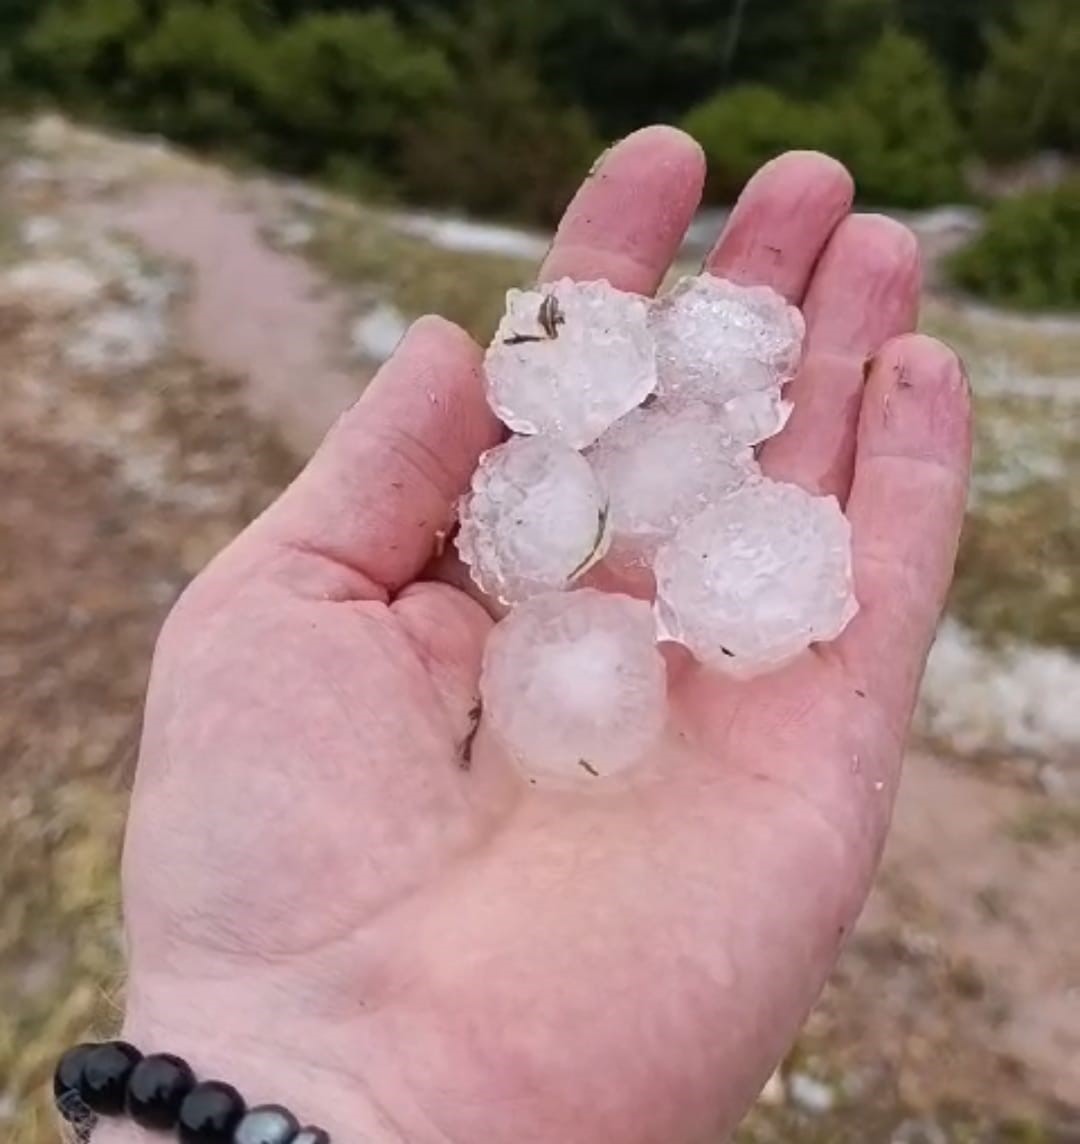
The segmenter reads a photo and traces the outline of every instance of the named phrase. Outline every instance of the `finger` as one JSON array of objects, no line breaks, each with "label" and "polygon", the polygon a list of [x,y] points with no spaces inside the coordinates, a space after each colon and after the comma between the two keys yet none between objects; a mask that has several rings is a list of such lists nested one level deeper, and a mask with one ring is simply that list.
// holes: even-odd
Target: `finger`
[{"label": "finger", "polygon": [[853,180],[843,165],[828,156],[814,152],[789,152],[767,163],[751,179],[739,199],[718,242],[705,261],[706,271],[744,285],[768,285],[794,303],[801,302],[816,264],[834,229],[849,214],[854,194]]},{"label": "finger", "polygon": [[621,290],[650,295],[660,283],[678,251],[700,201],[706,164],[700,146],[687,134],[667,126],[651,126],[628,136],[604,155],[568,207],[540,273],[541,282],[567,277],[579,280],[606,279]]},{"label": "finger", "polygon": [[908,228],[888,217],[853,214],[840,224],[829,243],[810,284],[804,305],[807,328],[806,352],[800,373],[788,386],[785,395],[795,405],[790,422],[762,451],[762,467],[770,477],[798,484],[815,493],[837,495],[843,502],[850,488],[856,436],[868,358],[890,339],[915,329],[922,280],[918,242]]},{"label": "finger", "polygon": [[[539,276],[542,282],[567,277],[579,280],[606,279],[622,290],[650,295],[660,283],[679,249],[700,200],[704,179],[704,159],[700,147],[685,133],[666,126],[652,126],[632,134],[604,154],[567,209]],[[448,551],[431,564],[426,575],[459,588],[481,604],[496,619],[505,614],[506,608],[479,590],[455,551]]]},{"label": "finger", "polygon": [[966,500],[971,453],[971,411],[969,386],[961,362],[949,348],[929,337],[913,335],[892,341],[874,361],[860,416],[854,480],[847,512],[852,525],[855,586],[861,610],[838,642],[820,648],[822,655],[837,657],[855,686],[877,700],[899,733],[906,731],[926,657],[951,581]]},{"label": "finger", "polygon": [[255,537],[290,556],[286,566],[299,583],[324,594],[376,598],[394,593],[417,576],[450,529],[456,500],[466,487],[481,452],[498,442],[501,428],[486,404],[480,375],[481,351],[462,330],[439,317],[417,320],[361,399],[338,420],[305,470],[256,526]]}]

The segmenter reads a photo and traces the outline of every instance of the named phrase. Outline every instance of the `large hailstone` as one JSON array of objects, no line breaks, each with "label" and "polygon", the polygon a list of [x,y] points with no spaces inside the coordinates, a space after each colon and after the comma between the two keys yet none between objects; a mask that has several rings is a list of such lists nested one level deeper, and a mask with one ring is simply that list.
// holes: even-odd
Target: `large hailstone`
[{"label": "large hailstone", "polygon": [[679,525],[719,498],[743,484],[758,472],[751,450],[733,441],[727,431],[727,421],[722,409],[702,403],[674,406],[659,400],[626,414],[586,454],[609,497],[609,525],[613,542],[608,559],[616,565],[629,568],[649,566],[659,547],[674,535]]},{"label": "large hailstone", "polygon": [[709,274],[682,279],[670,292],[652,305],[650,322],[656,341],[659,394],[677,401],[705,400],[722,406],[727,412],[729,434],[746,444],[755,444],[780,431],[790,413],[790,406],[781,399],[781,389],[798,371],[806,325],[800,311],[771,288],[741,286]]},{"label": "large hailstone", "polygon": [[698,660],[737,677],[749,677],[781,666],[813,643],[832,640],[839,635],[858,610],[853,592],[850,527],[834,497],[815,497],[796,486],[763,480],[744,485],[684,525],[658,556],[655,567],[657,582],[657,610],[662,634],[688,646]]},{"label": "large hailstone", "polygon": [[509,605],[541,592],[562,589],[604,555],[608,543],[606,494],[586,460],[570,446],[548,437],[514,438],[482,455],[471,489],[460,505],[457,547],[478,586],[487,594]]},{"label": "large hailstone", "polygon": [[655,345],[649,326],[649,303],[644,297],[615,290],[607,281],[577,282],[567,278],[533,291],[511,290],[507,296],[507,310],[484,362],[489,404],[504,423],[520,434],[545,434],[562,439],[575,448],[585,448],[619,418],[640,404],[656,387]]},{"label": "large hailstone", "polygon": [[527,775],[536,780],[591,781],[623,771],[639,760],[660,735],[666,718],[666,667],[656,645],[654,620],[649,604],[623,596],[584,589],[538,596],[520,605],[494,629],[486,648],[480,685],[485,714],[492,728]]}]

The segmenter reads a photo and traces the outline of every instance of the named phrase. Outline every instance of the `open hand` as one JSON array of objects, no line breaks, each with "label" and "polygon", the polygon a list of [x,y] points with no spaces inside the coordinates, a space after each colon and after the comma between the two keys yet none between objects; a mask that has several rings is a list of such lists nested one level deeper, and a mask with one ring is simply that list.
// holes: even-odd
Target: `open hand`
[{"label": "open hand", "polygon": [[[839,496],[852,521],[859,615],[837,643],[814,648],[781,672],[740,684],[671,658],[671,728],[634,779],[572,794],[528,787],[483,727],[470,743],[481,653],[493,620],[478,601],[431,572],[430,561],[479,456],[501,433],[483,400],[479,350],[463,332],[436,317],[419,321],[355,407],[345,413],[298,481],[195,581],[169,619],[157,650],[125,857],[125,902],[131,945],[127,1037],[145,1050],[184,1054],[200,1074],[236,1083],[251,1100],[279,1100],[345,1142],[429,1144],[680,1144],[732,1128],[798,1031],[862,905],[883,843],[918,681],[950,579],[965,499],[970,447],[969,390],[959,361],[941,344],[912,334],[921,284],[916,241],[898,222],[851,214],[852,181],[834,160],[801,152],[771,162],[750,184],[706,265],[741,283],[767,283],[804,308],[809,328],[805,367],[789,389],[796,414],[761,457],[768,475]],[[652,293],[668,269],[700,197],[704,161],[687,136],[652,127],[611,150],[568,210],[541,277],[606,278],[622,289]]]}]

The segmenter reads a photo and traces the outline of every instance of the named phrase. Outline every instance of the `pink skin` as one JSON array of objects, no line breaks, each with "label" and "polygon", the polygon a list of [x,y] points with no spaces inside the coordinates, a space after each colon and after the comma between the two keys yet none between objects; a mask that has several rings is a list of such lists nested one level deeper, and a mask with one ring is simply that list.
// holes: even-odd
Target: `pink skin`
[{"label": "pink skin", "polygon": [[[436,317],[420,320],[362,399],[343,416],[297,482],[196,580],[168,620],[156,653],[124,865],[131,976],[125,1035],[144,1048],[186,1054],[201,1075],[230,1079],[253,1099],[282,1101],[346,1141],[444,1144],[676,1144],[731,1130],[798,1031],[863,903],[886,832],[917,682],[950,579],[965,498],[970,448],[969,392],[960,362],[941,344],[912,334],[920,285],[916,243],[904,228],[883,218],[850,215],[851,179],[832,159],[804,152],[778,158],[754,177],[707,266],[743,282],[770,283],[807,310],[810,346],[791,425],[763,453],[770,473],[841,497],[853,523],[860,615],[840,640],[759,681],[736,685],[671,656],[671,731],[635,781],[571,796],[525,785],[482,727],[468,771],[460,766],[490,614],[476,600],[424,571],[480,452],[500,434],[480,392],[480,350],[459,330]],[[570,206],[541,276],[607,277],[626,290],[656,289],[698,202],[704,167],[698,147],[675,130],[651,127],[616,146]],[[108,1126],[102,1141],[135,1140],[129,1127]]]}]

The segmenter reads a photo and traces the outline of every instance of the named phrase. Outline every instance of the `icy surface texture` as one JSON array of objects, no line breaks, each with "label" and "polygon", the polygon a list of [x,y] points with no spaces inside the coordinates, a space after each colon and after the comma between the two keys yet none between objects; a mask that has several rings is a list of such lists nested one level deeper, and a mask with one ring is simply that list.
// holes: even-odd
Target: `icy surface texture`
[{"label": "icy surface texture", "polygon": [[779,386],[773,388],[745,394],[715,406],[725,431],[735,442],[749,446],[757,445],[780,432],[788,422],[794,406],[782,398]]},{"label": "icy surface texture", "polygon": [[800,362],[805,326],[801,313],[769,287],[743,287],[711,274],[682,279],[672,291],[652,304],[651,324],[656,340],[660,396],[682,399],[697,399],[725,403],[747,394],[778,389],[794,375]]},{"label": "icy surface texture", "polygon": [[566,278],[535,291],[509,291],[506,312],[484,362],[490,406],[507,426],[521,434],[546,433],[580,449],[592,443],[616,420],[640,404],[656,387],[655,343],[649,327],[647,299],[618,291],[605,281],[576,283]]},{"label": "icy surface texture", "polygon": [[857,611],[852,585],[850,527],[834,497],[815,497],[795,486],[762,480],[745,485],[685,524],[657,557],[658,615],[662,633],[687,645],[700,661],[739,677],[749,677],[782,665],[813,643],[836,638]]},{"label": "icy surface texture", "polygon": [[481,683],[483,706],[490,724],[526,774],[537,781],[556,779],[587,783],[622,771],[638,761],[659,736],[667,716],[665,664],[656,646],[654,621],[649,604],[623,596],[584,589],[572,592],[540,595],[522,604],[495,628],[486,647]]},{"label": "icy surface texture", "polygon": [[658,547],[673,536],[680,525],[758,472],[750,449],[735,443],[727,434],[728,420],[720,407],[699,403],[672,406],[660,400],[625,415],[586,453],[609,498],[609,524],[613,541],[609,558],[616,566],[650,566]]},{"label": "icy surface texture", "polygon": [[508,605],[541,592],[561,589],[603,555],[607,544],[607,497],[587,461],[576,451],[556,439],[541,437],[514,438],[484,454],[473,478],[471,492],[462,500],[457,547],[479,588]]}]

